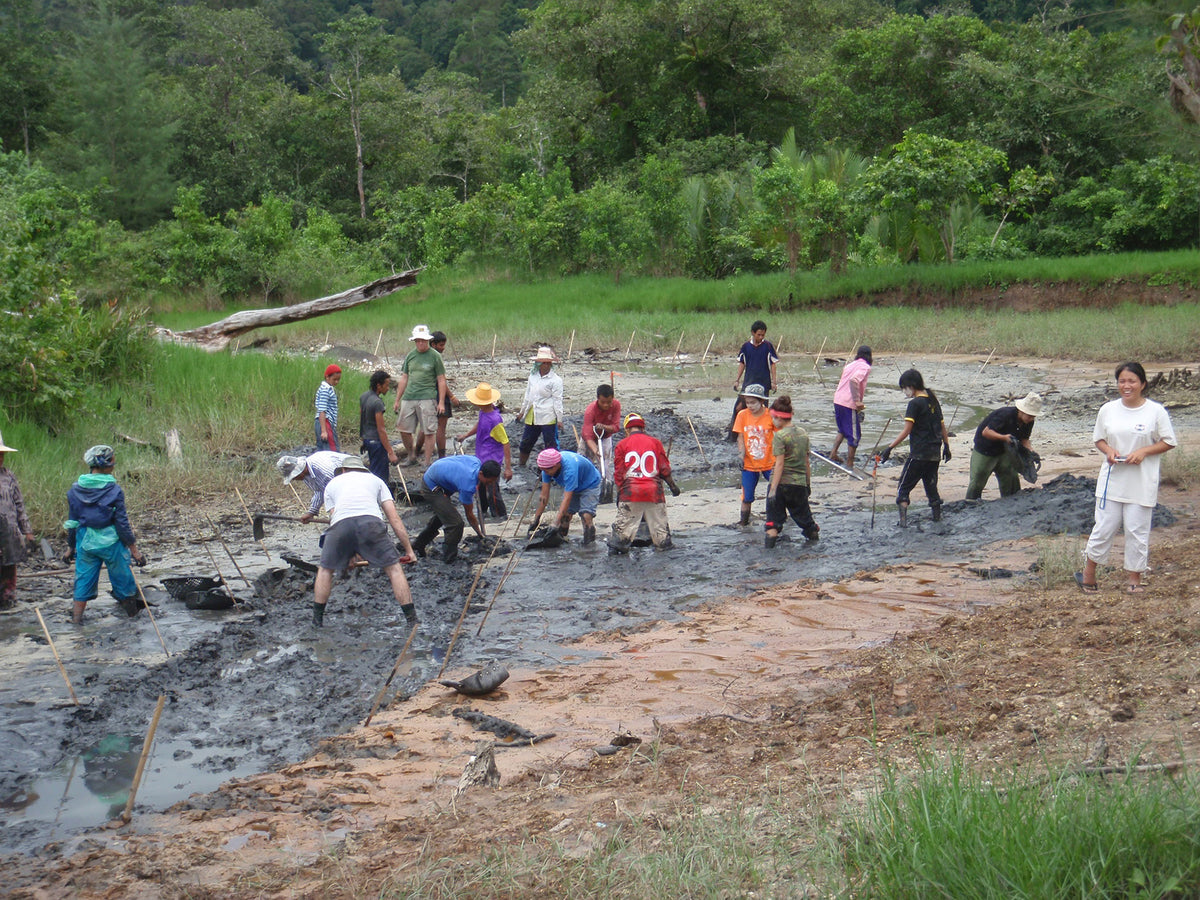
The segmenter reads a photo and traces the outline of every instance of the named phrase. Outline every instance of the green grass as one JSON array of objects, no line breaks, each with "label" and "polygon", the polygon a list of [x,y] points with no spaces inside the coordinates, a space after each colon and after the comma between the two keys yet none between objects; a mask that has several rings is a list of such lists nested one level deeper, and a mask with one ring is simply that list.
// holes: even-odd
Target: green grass
[{"label": "green grass", "polygon": [[880,787],[863,811],[850,811],[841,845],[830,851],[843,880],[844,896],[887,898],[959,897],[1008,899],[1057,897],[1148,898],[1195,896],[1200,889],[1200,789],[1194,777],[1176,779],[1136,776],[1075,780],[1064,777],[1041,784],[1013,774],[999,784],[967,769],[961,762],[939,763],[929,757],[912,778],[886,767]]},{"label": "green grass", "polygon": [[1162,483],[1171,485],[1186,490],[1200,484],[1200,451],[1177,447],[1162,457],[1161,476]]}]

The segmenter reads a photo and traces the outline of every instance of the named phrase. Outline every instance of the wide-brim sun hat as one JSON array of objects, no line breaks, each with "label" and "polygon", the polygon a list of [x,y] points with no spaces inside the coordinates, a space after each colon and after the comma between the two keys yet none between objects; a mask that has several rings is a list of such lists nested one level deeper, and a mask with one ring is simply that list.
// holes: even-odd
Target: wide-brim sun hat
[{"label": "wide-brim sun hat", "polygon": [[643,417],[636,413],[630,413],[623,419],[623,427],[626,431],[631,428],[645,428],[645,421]]},{"label": "wide-brim sun hat", "polygon": [[547,470],[552,468],[562,462],[562,455],[557,449],[545,449],[538,454],[537,461],[538,468]]},{"label": "wide-brim sun hat", "polygon": [[500,399],[502,393],[497,389],[493,388],[490,384],[481,382],[473,389],[468,389],[465,393],[468,402],[477,406],[484,406],[497,403]]},{"label": "wide-brim sun hat", "polygon": [[335,468],[335,472],[354,471],[369,471],[368,467],[364,464],[361,458],[356,456],[351,455],[344,458]]},{"label": "wide-brim sun hat", "polygon": [[1015,407],[1021,412],[1031,416],[1036,417],[1041,413],[1043,405],[1043,399],[1037,392],[1031,392],[1023,398],[1015,402]]},{"label": "wide-brim sun hat", "polygon": [[750,384],[740,394],[744,397],[752,397],[761,400],[765,402],[768,398],[767,391],[762,385],[756,384]]},{"label": "wide-brim sun hat", "polygon": [[0,452],[18,452],[17,449],[6,445],[1,434],[0,436]]},{"label": "wide-brim sun hat", "polygon": [[538,350],[535,356],[531,358],[531,361],[538,362],[555,362],[557,359],[552,349],[547,346],[541,346]]},{"label": "wide-brim sun hat", "polygon": [[413,328],[409,341],[423,340],[432,341],[433,336],[427,325],[419,324]]},{"label": "wide-brim sun hat", "polygon": [[284,455],[279,458],[276,464],[285,484],[288,484],[301,476],[307,467],[307,457],[302,456],[298,457],[289,455]]}]

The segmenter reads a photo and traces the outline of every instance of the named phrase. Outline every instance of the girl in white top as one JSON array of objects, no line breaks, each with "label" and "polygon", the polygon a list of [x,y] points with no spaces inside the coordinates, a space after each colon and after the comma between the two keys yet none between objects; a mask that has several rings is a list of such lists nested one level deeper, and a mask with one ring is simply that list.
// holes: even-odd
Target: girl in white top
[{"label": "girl in white top", "polygon": [[1142,592],[1142,575],[1148,568],[1148,549],[1152,515],[1157,502],[1161,455],[1178,444],[1170,418],[1164,406],[1143,396],[1148,381],[1143,366],[1136,362],[1125,362],[1116,368],[1117,388],[1121,398],[1106,403],[1098,413],[1093,435],[1095,445],[1105,458],[1097,478],[1095,524],[1085,550],[1085,567],[1077,578],[1084,592],[1096,593],[1096,564],[1106,560],[1117,530],[1123,527],[1125,535],[1124,567],[1129,581],[1128,592]]}]

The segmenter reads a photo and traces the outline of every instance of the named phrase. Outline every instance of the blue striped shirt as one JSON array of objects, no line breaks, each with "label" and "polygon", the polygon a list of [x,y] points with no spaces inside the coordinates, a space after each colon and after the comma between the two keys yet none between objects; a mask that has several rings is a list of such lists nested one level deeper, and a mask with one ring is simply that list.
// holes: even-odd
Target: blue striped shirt
[{"label": "blue striped shirt", "polygon": [[326,381],[322,380],[317,390],[315,399],[316,419],[323,411],[332,426],[336,427],[338,420],[338,399],[334,388]]}]

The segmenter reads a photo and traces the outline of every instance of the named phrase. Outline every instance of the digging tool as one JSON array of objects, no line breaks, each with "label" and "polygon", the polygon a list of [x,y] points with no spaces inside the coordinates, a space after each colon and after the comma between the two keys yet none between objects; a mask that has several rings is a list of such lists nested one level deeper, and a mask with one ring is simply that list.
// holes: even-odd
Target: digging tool
[{"label": "digging tool", "polygon": [[471,600],[475,592],[483,572],[491,562],[496,550],[502,541],[498,534],[491,551],[486,559],[477,572],[474,580],[466,598],[463,608],[450,640],[442,666],[437,677],[440,679],[448,664],[452,650],[459,634],[462,624],[468,611]]},{"label": "digging tool", "polygon": [[613,483],[610,481],[606,472],[605,459],[605,455],[603,443],[603,427],[596,424],[593,428],[597,441],[599,452],[598,454],[600,463],[601,484],[599,498],[599,503],[609,503],[613,502]]},{"label": "digging tool", "polygon": [[206,520],[222,545],[238,573],[241,578],[248,588],[253,586],[240,567],[227,544],[206,511],[203,513]]},{"label": "digging tool", "polygon": [[75,706],[79,706],[80,704],[74,691],[64,666],[58,653],[50,633],[45,623],[41,613],[40,608],[35,607],[35,612],[55,659],[61,674],[68,689],[71,699]]},{"label": "digging tool", "polygon": [[[169,658],[171,655],[165,644],[149,603],[146,599],[145,595],[140,583],[137,578],[133,576],[135,585],[142,603],[147,612],[165,655]],[[231,590],[229,595],[233,596]],[[131,575],[133,574],[131,569]]]},{"label": "digging tool", "polygon": [[858,480],[865,480],[865,476],[848,468],[819,452],[810,448],[809,452],[811,456],[823,462],[828,465],[849,475]]},{"label": "digging tool", "polygon": [[165,702],[165,695],[160,694],[156,706],[146,737],[130,789],[128,800],[120,817],[123,822],[127,824],[131,821],[134,802],[152,745],[158,724]]},{"label": "digging tool", "polygon": [[[236,485],[235,486],[235,492],[245,512],[253,527],[254,525],[254,518],[251,514],[245,501]],[[264,552],[268,561],[271,561],[271,557],[261,537],[256,535],[259,543]]]},{"label": "digging tool", "polygon": [[292,492],[298,504],[301,509],[307,511],[308,507],[301,499],[293,484],[289,481],[288,485]]},{"label": "digging tool", "polygon": [[[254,538],[261,541],[265,537],[264,520],[277,520],[297,522],[302,522],[299,517],[278,514],[262,513],[255,513],[252,520]],[[329,519],[317,517],[310,520],[311,523],[329,524]]]},{"label": "digging tool", "polygon": [[698,448],[700,452],[705,465],[710,467],[710,465],[695,428],[690,416],[688,416],[687,421],[692,432]]},{"label": "digging tool", "polygon": [[410,633],[394,665],[385,682],[377,694],[370,711],[364,722],[363,727],[368,726],[380,705],[411,645],[419,626],[419,622],[412,626]]},{"label": "digging tool", "polygon": [[56,555],[48,540],[43,537],[39,539],[39,547],[46,561],[53,561],[56,559]]}]

